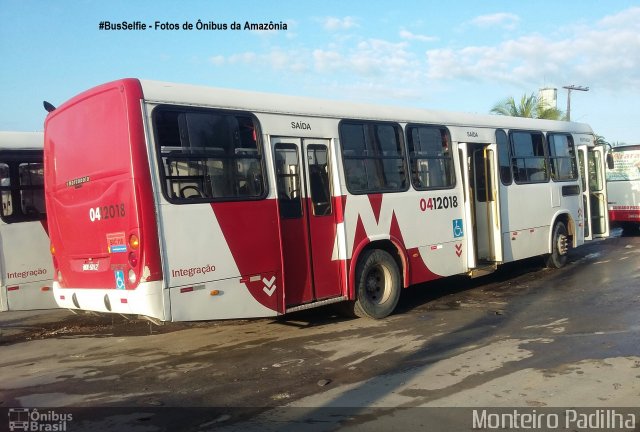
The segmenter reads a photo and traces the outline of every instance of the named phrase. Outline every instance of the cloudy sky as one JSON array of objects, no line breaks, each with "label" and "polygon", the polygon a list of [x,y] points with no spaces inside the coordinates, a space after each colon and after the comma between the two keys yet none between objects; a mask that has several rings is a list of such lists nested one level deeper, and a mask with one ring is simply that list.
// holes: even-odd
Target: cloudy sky
[{"label": "cloudy sky", "polygon": [[[611,142],[639,143],[640,135],[640,3],[636,1],[608,0],[514,2],[505,0],[471,1],[342,1],[326,0],[321,2],[252,0],[166,1],[0,0],[0,95],[0,130],[42,130],[44,115],[42,99],[58,105],[84,89],[121,77],[132,77],[336,99],[487,114],[496,103],[508,96],[520,97],[544,87],[558,88],[558,109],[566,110],[567,91],[562,86],[573,85],[589,87],[589,92],[572,91],[571,119],[591,124],[595,132]],[[99,30],[100,22],[146,24],[147,30]],[[273,30],[259,31],[244,29],[246,23],[277,24]],[[216,29],[199,29],[198,21]],[[185,23],[194,25],[191,30],[183,28]]]}]

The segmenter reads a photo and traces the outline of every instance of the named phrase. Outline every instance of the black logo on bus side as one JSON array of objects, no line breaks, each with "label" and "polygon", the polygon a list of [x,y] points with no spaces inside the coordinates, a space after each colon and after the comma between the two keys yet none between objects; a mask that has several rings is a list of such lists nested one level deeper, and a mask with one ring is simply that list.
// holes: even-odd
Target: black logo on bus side
[{"label": "black logo on bus side", "polygon": [[89,176],[84,176],[86,177],[82,177],[67,181],[66,184],[67,187],[72,187],[79,188],[84,183],[89,182],[90,178]]},{"label": "black logo on bus side", "polygon": [[296,129],[311,130],[311,128],[310,124],[303,122],[291,122],[291,125],[292,129]]}]

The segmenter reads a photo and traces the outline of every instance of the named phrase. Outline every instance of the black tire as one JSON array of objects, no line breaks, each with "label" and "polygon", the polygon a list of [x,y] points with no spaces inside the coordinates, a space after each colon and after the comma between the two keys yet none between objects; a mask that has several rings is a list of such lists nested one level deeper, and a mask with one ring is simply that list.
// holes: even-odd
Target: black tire
[{"label": "black tire", "polygon": [[622,224],[621,222],[622,234],[623,236],[628,237],[640,235],[640,224],[632,222],[623,222]]},{"label": "black tire", "polygon": [[357,264],[355,277],[356,287],[356,301],[351,303],[355,316],[376,319],[381,319],[386,317],[394,311],[399,299],[401,288],[401,281],[397,263],[390,254],[382,250],[375,249],[364,252]]},{"label": "black tire", "polygon": [[569,241],[568,232],[565,224],[561,221],[557,221],[553,228],[551,243],[551,253],[546,258],[546,266],[549,268],[561,268],[566,264],[569,247]]}]

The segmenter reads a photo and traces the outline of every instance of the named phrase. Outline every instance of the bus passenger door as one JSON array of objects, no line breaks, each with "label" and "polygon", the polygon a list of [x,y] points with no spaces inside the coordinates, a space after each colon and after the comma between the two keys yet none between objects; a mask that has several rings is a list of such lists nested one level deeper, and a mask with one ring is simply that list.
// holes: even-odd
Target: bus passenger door
[{"label": "bus passenger door", "polygon": [[279,211],[285,293],[285,303],[288,308],[341,295],[340,272],[340,262],[332,259],[336,230],[334,202],[331,195],[328,140],[273,137],[271,141],[273,148]]},{"label": "bus passenger door", "polygon": [[609,226],[607,200],[605,176],[605,158],[604,149],[599,146],[593,147],[579,146],[578,152],[579,158],[580,172],[582,180],[583,207],[585,220],[585,240],[590,240],[594,238],[609,237]]},{"label": "bus passenger door", "polygon": [[494,266],[503,260],[498,188],[497,187],[498,182],[495,144],[478,144],[468,143],[460,145],[462,157],[462,166],[468,204],[467,217],[471,220],[467,220],[467,226],[473,227],[472,243],[467,250],[473,251],[473,259],[469,259],[469,268],[484,268]]}]

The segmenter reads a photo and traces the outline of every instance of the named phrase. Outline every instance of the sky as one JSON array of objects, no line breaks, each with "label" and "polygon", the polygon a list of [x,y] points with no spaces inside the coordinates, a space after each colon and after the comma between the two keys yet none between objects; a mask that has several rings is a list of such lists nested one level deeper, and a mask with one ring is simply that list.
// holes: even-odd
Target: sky
[{"label": "sky", "polygon": [[[571,120],[590,124],[595,133],[614,143],[640,144],[640,1],[617,0],[517,1],[501,0],[401,1],[176,0],[0,0],[0,130],[43,131],[43,99],[57,106],[82,91],[105,82],[128,77],[370,103],[488,114],[493,106],[508,97],[520,98],[547,87],[557,88],[558,108],[566,112],[568,84],[590,89],[571,93]],[[146,24],[147,30],[99,30],[101,22]],[[274,30],[245,30],[246,23],[277,23]],[[198,22],[221,28],[198,30]],[[161,24],[177,24],[176,30]],[[242,29],[231,29],[236,22]]]}]

